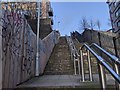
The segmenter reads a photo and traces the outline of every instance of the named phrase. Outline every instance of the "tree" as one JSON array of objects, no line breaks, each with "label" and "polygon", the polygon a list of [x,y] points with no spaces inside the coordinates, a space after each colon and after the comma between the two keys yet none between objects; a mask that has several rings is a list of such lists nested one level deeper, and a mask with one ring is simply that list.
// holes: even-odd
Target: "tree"
[{"label": "tree", "polygon": [[95,26],[95,21],[94,23],[93,19],[90,19],[89,27],[93,30],[93,29]]},{"label": "tree", "polygon": [[97,19],[96,24],[99,30],[101,29],[101,24],[99,20],[98,21]]},{"label": "tree", "polygon": [[86,30],[84,29],[89,28],[89,25],[87,20],[86,17],[82,17],[81,22],[80,20],[80,25],[81,29]]}]

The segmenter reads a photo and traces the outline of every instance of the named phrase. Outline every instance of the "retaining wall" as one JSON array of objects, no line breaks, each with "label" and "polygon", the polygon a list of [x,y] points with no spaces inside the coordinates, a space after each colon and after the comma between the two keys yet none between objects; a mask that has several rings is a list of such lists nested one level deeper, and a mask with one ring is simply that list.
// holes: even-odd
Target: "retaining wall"
[{"label": "retaining wall", "polygon": [[48,61],[54,47],[57,42],[58,42],[60,34],[55,31],[52,31],[49,35],[40,41],[40,46],[39,44],[40,48],[39,46],[40,50],[39,49],[40,57],[40,66],[39,64],[40,68],[40,74],[43,74],[44,72],[45,67]]},{"label": "retaining wall", "polygon": [[[95,30],[90,30],[88,29],[86,30],[81,34],[83,41],[89,43],[89,44],[94,43],[96,43],[106,50],[115,55],[119,57],[120,59],[120,38],[114,34],[108,34],[104,32],[100,32]],[[77,33],[76,35],[78,35]]]},{"label": "retaining wall", "polygon": [[[2,50],[2,59],[0,59],[0,61],[2,60],[3,62],[1,66],[0,64],[0,68],[2,65],[2,72],[3,78],[2,76],[3,83],[2,81],[3,87],[4,88],[14,88],[19,84],[26,81],[26,80],[30,79],[35,76],[35,69],[36,51],[36,36],[27,22],[23,15],[19,14],[14,12],[4,11],[1,18],[0,19],[0,27],[2,30],[0,28],[0,33],[1,31],[2,33],[2,48],[0,44],[0,50]],[[59,32],[53,31],[46,37],[42,40],[40,38],[39,45],[39,53],[40,59],[39,57],[40,66],[39,70],[41,75],[44,71],[44,69],[54,47],[54,46],[59,39]],[[1,39],[1,33],[0,34],[0,41]],[[1,61],[0,63],[1,65]]]}]

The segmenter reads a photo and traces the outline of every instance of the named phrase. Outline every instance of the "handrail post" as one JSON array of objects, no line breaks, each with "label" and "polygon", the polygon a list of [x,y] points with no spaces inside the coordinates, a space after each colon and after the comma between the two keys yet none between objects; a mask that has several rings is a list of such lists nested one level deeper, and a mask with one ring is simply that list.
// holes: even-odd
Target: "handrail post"
[{"label": "handrail post", "polygon": [[74,64],[74,69],[75,75],[77,75],[76,66],[76,62],[75,58],[76,59],[75,55],[73,55],[74,59],[74,62],[73,60]]},{"label": "handrail post", "polygon": [[73,54],[73,52],[71,44],[70,43],[71,55],[71,60],[73,60],[74,59]]},{"label": "handrail post", "polygon": [[[116,90],[120,90],[120,85],[116,80],[115,83]],[[119,71],[118,66],[115,62],[115,70],[118,75],[119,75]]]},{"label": "handrail post", "polygon": [[77,61],[78,69],[78,75],[80,75],[80,64],[79,59],[79,55],[75,56],[75,52],[74,54],[74,67],[75,75],[77,75],[76,63]]},{"label": "handrail post", "polygon": [[82,76],[81,74],[82,78],[83,83],[85,80],[84,70],[83,59],[83,55],[82,50],[80,50],[81,56],[81,66]]},{"label": "handrail post", "polygon": [[92,72],[91,64],[90,55],[90,51],[88,49],[87,51],[88,55],[87,53],[88,56],[88,60],[89,72],[90,81],[93,81]]},{"label": "handrail post", "polygon": [[81,48],[81,60],[82,74],[82,78],[84,78],[83,75],[84,77],[83,67],[82,63],[83,64],[82,49],[82,48],[86,47],[85,48],[91,52],[89,53],[91,53],[95,56],[97,60],[98,70],[99,76],[99,80],[101,85],[101,89],[104,90],[106,89],[106,74],[105,69],[111,74],[116,81],[116,82],[120,83],[120,79],[119,72],[117,65],[119,65],[120,62],[118,61],[119,59],[115,57],[114,56],[109,54],[110,53],[105,52],[109,57],[110,55],[110,58],[114,60],[114,64],[116,64],[115,67],[116,70],[112,70],[114,69],[112,68],[111,67],[107,62],[106,64],[106,61],[93,50],[86,44],[84,44]]},{"label": "handrail post", "polygon": [[80,62],[79,58],[80,56],[77,57],[78,61],[78,70],[80,76]]},{"label": "handrail post", "polygon": [[[117,57],[118,57],[117,49],[116,44],[116,38],[114,36],[113,38],[114,50]],[[120,89],[120,85],[116,80],[115,83],[116,90],[119,90]],[[117,64],[115,62],[115,70],[117,74],[119,74],[119,70]]]},{"label": "handrail post", "polygon": [[102,88],[100,89],[105,90],[106,89],[106,85],[105,74],[103,66],[99,63],[98,62],[98,67],[99,71],[98,69],[99,73],[99,77],[100,83]]}]

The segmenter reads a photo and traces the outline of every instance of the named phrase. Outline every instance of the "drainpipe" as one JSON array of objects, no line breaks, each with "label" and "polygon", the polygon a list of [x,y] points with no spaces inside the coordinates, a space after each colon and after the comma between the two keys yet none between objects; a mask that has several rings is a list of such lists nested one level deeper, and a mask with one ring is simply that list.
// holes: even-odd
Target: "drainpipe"
[{"label": "drainpipe", "polygon": [[36,55],[36,69],[35,76],[39,76],[39,29],[40,25],[39,27],[40,23],[40,2],[36,3],[38,4],[38,9],[37,7],[38,12],[38,16],[37,27],[37,49],[36,52],[37,50]]}]

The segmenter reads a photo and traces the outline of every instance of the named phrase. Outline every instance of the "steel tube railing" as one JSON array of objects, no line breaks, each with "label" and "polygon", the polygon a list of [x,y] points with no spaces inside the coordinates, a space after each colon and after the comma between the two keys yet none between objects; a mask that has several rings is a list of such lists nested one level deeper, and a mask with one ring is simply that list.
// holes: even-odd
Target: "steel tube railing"
[{"label": "steel tube railing", "polygon": [[88,56],[88,65],[89,69],[90,81],[93,81],[92,73],[91,62],[90,56],[90,52],[91,51],[87,50]]},{"label": "steel tube railing", "polygon": [[82,50],[80,51],[81,55],[81,69],[82,73],[81,74],[82,80],[84,83],[85,79],[84,68],[83,58],[83,56],[82,52],[83,54]]},{"label": "steel tube railing", "polygon": [[[120,65],[120,61],[119,58],[118,58],[114,55],[111,54],[105,50],[95,43],[94,43],[90,45],[91,47],[94,46],[98,49],[100,50],[106,55],[110,58],[111,58],[114,63],[115,70],[117,74],[119,74],[119,70],[118,65]],[[116,87],[118,90],[120,88],[120,84],[115,81]]]},{"label": "steel tube railing", "polygon": [[78,74],[80,74],[80,63],[79,59],[80,55],[79,55],[75,46],[73,42],[71,37],[66,36],[67,41],[70,49],[71,51],[71,59],[73,59],[74,65],[74,71],[76,76],[77,74],[77,68],[76,70],[77,66],[76,68],[76,63],[77,61],[78,69]]},{"label": "steel tube railing", "polygon": [[[81,52],[83,48],[85,48],[90,51],[96,58],[97,59],[100,67],[100,73],[101,73],[101,81],[103,82],[101,84],[102,84],[102,88],[105,88],[105,80],[104,80],[104,75],[103,76],[104,72],[103,72],[103,66],[114,78],[118,83],[120,83],[120,76],[118,75],[118,73],[115,72],[104,60],[102,57],[97,54],[87,44],[85,44],[81,47]],[[80,60],[83,61],[83,60]],[[83,55],[81,54],[81,55]],[[83,57],[81,56],[81,57]],[[118,63],[118,62],[117,62]],[[82,68],[83,69],[83,68]],[[83,71],[83,70],[82,70]],[[83,72],[84,73],[84,72]],[[84,77],[83,78],[84,78]]]},{"label": "steel tube railing", "polygon": [[99,46],[95,43],[94,43],[89,46],[95,46],[96,47],[104,53],[113,60],[116,64],[120,64],[120,62],[119,58],[118,58],[114,55],[111,54]]}]

